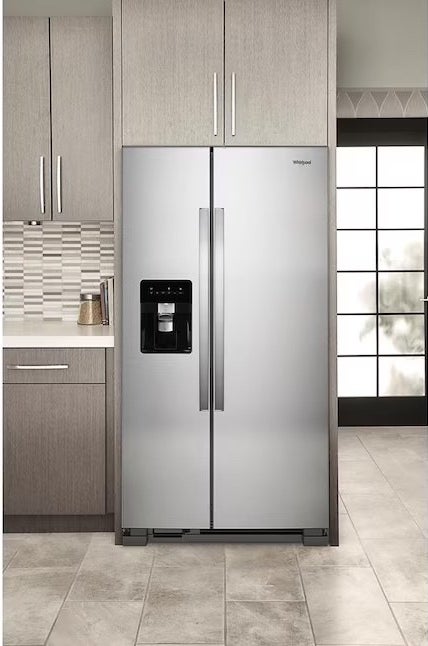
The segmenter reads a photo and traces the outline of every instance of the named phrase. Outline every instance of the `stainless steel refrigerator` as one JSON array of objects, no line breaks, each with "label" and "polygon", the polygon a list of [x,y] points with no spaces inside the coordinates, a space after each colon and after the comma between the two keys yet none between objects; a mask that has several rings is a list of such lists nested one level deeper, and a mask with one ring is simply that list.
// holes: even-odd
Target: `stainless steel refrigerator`
[{"label": "stainless steel refrigerator", "polygon": [[269,537],[296,535],[319,542],[328,541],[328,287],[327,148],[165,148],[135,147],[123,149],[123,235],[122,526],[126,541],[174,535],[190,539],[253,535]]}]

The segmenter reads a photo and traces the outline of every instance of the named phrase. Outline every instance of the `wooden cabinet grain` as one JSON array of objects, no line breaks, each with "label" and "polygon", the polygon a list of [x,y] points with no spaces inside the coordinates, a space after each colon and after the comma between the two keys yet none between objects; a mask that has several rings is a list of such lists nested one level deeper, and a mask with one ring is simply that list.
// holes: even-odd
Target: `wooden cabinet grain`
[{"label": "wooden cabinet grain", "polygon": [[111,19],[107,17],[58,17],[50,18],[51,54],[52,137],[53,195],[53,220],[109,220],[113,219],[112,120],[112,28]]},{"label": "wooden cabinet grain", "polygon": [[3,410],[4,466],[4,509],[6,531],[45,531],[50,528],[59,531],[106,529],[112,526],[114,480],[113,449],[113,376],[112,372],[113,350],[100,348],[9,348],[4,350],[3,362],[4,386]]},{"label": "wooden cabinet grain", "polygon": [[[4,220],[113,220],[112,117],[112,22],[110,17],[74,17],[46,18],[6,17],[4,21],[4,101],[5,109],[4,132]],[[42,179],[40,179],[40,163],[44,164]],[[44,210],[41,205],[43,193]]]},{"label": "wooden cabinet grain", "polygon": [[[328,0],[225,0],[225,145],[261,146],[266,145],[312,146],[327,145],[327,132]],[[235,93],[232,95],[232,75],[234,75]],[[234,125],[231,119],[235,111]]]},{"label": "wooden cabinet grain", "polygon": [[4,220],[44,220],[51,218],[50,125],[49,36],[49,20],[45,18],[26,17],[22,18],[9,17],[4,20],[3,47],[4,64],[3,97],[3,214]]},{"label": "wooden cabinet grain", "polygon": [[[123,123],[123,145],[222,145],[223,138],[223,0],[126,0],[123,4],[122,27]],[[217,136],[214,122],[217,109]]]},{"label": "wooden cabinet grain", "polygon": [[4,392],[4,513],[10,515],[50,515],[105,514],[105,386],[97,384],[5,384]]},{"label": "wooden cabinet grain", "polygon": [[[328,51],[328,0],[166,0],[122,0],[123,145],[175,145],[308,146],[327,145]],[[217,74],[218,135],[213,135],[213,72]]]}]

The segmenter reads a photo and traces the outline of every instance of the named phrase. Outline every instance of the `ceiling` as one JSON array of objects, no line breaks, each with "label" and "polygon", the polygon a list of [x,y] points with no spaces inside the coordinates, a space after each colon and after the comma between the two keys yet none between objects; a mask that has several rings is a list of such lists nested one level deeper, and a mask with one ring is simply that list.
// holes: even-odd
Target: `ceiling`
[{"label": "ceiling", "polygon": [[112,0],[3,0],[3,12],[5,16],[76,16],[80,15],[85,16],[104,16],[112,15]]}]

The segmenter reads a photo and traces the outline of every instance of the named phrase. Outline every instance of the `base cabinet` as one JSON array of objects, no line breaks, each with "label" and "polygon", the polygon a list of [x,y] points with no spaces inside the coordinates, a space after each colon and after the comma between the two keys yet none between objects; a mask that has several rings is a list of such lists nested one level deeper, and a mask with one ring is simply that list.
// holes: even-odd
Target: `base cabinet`
[{"label": "base cabinet", "polygon": [[63,349],[11,349],[4,352],[4,511],[6,518],[28,517],[26,522],[30,531],[32,526],[29,517],[41,519],[63,518],[65,523],[63,532],[72,530],[72,517],[103,517],[110,512],[109,491],[112,479],[109,456],[111,452],[110,415],[106,400],[105,350]]}]

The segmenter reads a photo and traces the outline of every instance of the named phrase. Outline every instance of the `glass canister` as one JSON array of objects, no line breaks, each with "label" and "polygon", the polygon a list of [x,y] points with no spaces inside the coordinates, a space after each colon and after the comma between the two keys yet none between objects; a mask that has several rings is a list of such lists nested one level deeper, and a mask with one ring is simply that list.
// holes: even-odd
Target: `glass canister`
[{"label": "glass canister", "polygon": [[79,314],[77,322],[80,325],[98,325],[102,323],[101,304],[100,294],[82,293],[80,296],[80,305]]}]

